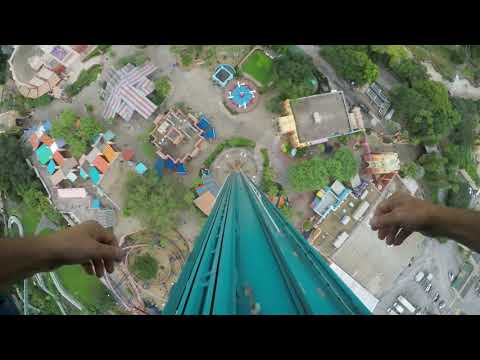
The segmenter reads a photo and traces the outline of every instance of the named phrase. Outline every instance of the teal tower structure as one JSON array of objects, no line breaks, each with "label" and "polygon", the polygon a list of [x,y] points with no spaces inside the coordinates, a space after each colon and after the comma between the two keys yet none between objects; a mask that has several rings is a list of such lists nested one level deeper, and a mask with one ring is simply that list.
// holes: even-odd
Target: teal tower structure
[{"label": "teal tower structure", "polygon": [[267,315],[338,315],[371,314],[365,306],[331,269],[328,263],[282,215],[278,210],[247,176],[240,172],[232,172],[226,180],[218,195],[214,206],[177,281],[173,287],[163,313],[173,315],[246,315],[250,314]]}]

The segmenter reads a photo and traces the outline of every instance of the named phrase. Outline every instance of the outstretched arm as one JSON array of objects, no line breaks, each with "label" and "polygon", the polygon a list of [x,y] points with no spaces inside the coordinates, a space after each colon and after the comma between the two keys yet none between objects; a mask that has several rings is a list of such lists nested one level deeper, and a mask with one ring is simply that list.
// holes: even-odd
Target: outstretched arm
[{"label": "outstretched arm", "polygon": [[29,277],[36,273],[50,271],[62,265],[75,264],[81,264],[89,274],[95,274],[99,277],[103,276],[105,268],[110,274],[114,269],[114,263],[122,260],[125,252],[118,246],[117,241],[112,232],[105,229],[99,224],[92,221],[45,236],[35,237],[29,237],[21,239],[5,239],[0,241],[0,290],[19,280]]},{"label": "outstretched arm", "polygon": [[387,245],[399,246],[412,232],[417,231],[433,236],[441,236],[450,238],[478,252],[480,251],[480,212],[464,209],[450,208],[433,204],[427,201],[418,199],[402,192],[397,192],[379,204],[376,209],[374,216],[370,222],[373,230],[378,230],[378,237],[382,240],[386,240]]}]

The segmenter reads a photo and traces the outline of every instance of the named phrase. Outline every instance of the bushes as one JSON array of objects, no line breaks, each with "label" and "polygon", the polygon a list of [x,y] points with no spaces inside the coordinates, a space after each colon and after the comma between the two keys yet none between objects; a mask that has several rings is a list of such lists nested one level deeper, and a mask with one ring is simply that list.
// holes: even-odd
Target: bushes
[{"label": "bushes", "polygon": [[373,63],[365,52],[359,51],[364,49],[357,46],[347,46],[326,46],[321,50],[321,54],[334,68],[337,73],[342,77],[347,80],[355,82],[357,86],[362,86],[371,83],[377,79],[379,73],[377,65]]},{"label": "bushes", "polygon": [[240,147],[255,148],[256,144],[253,140],[248,139],[240,137],[233,137],[217,145],[213,151],[207,158],[204,162],[204,166],[209,168],[216,158],[223,150],[227,148]]},{"label": "bushes", "polygon": [[104,54],[109,50],[110,50],[112,45],[97,45],[97,47],[88,55],[83,59],[83,62],[85,62],[91,59],[92,58],[102,54]]},{"label": "bushes", "polygon": [[96,81],[97,77],[101,73],[102,69],[102,65],[96,64],[86,70],[82,70],[79,75],[78,79],[72,84],[66,86],[65,91],[68,97],[72,97],[80,93],[83,88],[87,86]]},{"label": "bushes", "polygon": [[317,190],[323,188],[331,181],[335,179],[344,182],[349,181],[357,172],[358,168],[358,164],[349,148],[341,148],[335,152],[333,156],[326,160],[316,157],[310,160],[306,160],[294,165],[290,166],[288,170],[288,179],[294,190],[298,192],[311,191]]},{"label": "bushes", "polygon": [[117,62],[117,68],[120,68],[130,63],[131,64],[136,66],[140,66],[144,64],[147,60],[148,59],[146,55],[143,51],[138,51],[131,55],[130,55],[120,58]]},{"label": "bushes", "polygon": [[152,100],[156,105],[160,105],[165,99],[169,94],[171,89],[171,84],[169,79],[168,76],[164,76],[159,79],[154,81],[155,86],[155,90],[153,94],[151,95],[152,99]]},{"label": "bushes", "polygon": [[276,196],[281,189],[279,185],[274,180],[274,175],[272,167],[271,168],[267,149],[261,149],[261,153],[263,160],[263,170],[262,177],[260,185],[260,189],[265,193],[270,196]]}]

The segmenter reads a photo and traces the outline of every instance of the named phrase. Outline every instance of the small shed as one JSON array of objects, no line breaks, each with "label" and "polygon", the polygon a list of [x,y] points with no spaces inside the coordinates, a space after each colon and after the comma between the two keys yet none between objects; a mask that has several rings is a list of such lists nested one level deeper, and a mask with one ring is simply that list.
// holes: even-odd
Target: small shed
[{"label": "small shed", "polygon": [[50,149],[47,145],[43,144],[35,151],[38,159],[42,165],[46,165],[52,158],[53,155]]},{"label": "small shed", "polygon": [[116,136],[117,135],[110,130],[109,130],[103,134],[104,139],[107,141],[112,141]]},{"label": "small shed", "polygon": [[92,180],[92,181],[94,184],[98,184],[100,182],[101,178],[100,172],[96,168],[92,166],[89,171],[89,175]]},{"label": "small shed", "polygon": [[55,172],[56,168],[55,162],[52,160],[51,159],[48,163],[47,168],[49,174],[51,175]]},{"label": "small shed", "polygon": [[194,201],[195,206],[197,206],[204,214],[208,216],[213,208],[215,201],[215,197],[208,191],[206,191],[196,199]]}]

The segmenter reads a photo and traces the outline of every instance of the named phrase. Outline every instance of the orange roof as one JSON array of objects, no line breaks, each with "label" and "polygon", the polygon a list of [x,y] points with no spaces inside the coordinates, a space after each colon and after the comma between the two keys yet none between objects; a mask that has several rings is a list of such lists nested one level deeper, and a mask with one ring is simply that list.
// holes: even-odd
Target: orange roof
[{"label": "orange roof", "polygon": [[107,144],[104,148],[103,150],[103,154],[108,161],[108,162],[112,162],[118,155],[118,154],[111,146]]},{"label": "orange roof", "polygon": [[48,146],[51,146],[54,142],[54,140],[52,138],[45,134],[44,134],[40,137],[40,141]]},{"label": "orange roof", "polygon": [[107,170],[109,165],[105,158],[100,155],[98,155],[95,159],[93,163],[93,164],[100,172],[105,173]]},{"label": "orange roof", "polygon": [[64,165],[65,160],[62,154],[58,151],[57,151],[53,154],[53,158],[57,165],[62,166]]},{"label": "orange roof", "polygon": [[30,138],[30,142],[33,148],[34,151],[39,145],[39,141],[38,137],[34,134],[32,134]]}]

